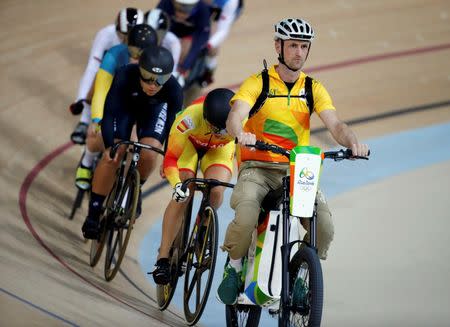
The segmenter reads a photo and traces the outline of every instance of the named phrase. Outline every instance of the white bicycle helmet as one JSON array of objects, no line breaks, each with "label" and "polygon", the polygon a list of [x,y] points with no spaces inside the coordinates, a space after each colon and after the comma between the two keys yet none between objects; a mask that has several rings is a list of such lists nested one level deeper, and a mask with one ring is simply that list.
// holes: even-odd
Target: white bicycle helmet
[{"label": "white bicycle helmet", "polygon": [[293,18],[287,18],[280,21],[274,25],[275,29],[275,33],[274,38],[276,40],[280,39],[283,40],[291,40],[312,41],[315,36],[314,31],[310,24],[306,21],[301,19]]}]

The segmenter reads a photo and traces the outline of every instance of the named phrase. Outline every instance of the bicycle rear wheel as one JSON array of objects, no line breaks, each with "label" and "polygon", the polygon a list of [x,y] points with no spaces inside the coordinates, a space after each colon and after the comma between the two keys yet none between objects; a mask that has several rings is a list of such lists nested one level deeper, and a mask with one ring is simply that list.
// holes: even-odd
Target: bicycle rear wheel
[{"label": "bicycle rear wheel", "polygon": [[123,258],[125,254],[128,243],[133,227],[135,221],[136,211],[139,193],[139,172],[136,170],[132,170],[128,175],[117,197],[116,197],[114,214],[110,217],[113,218],[106,224],[106,253],[104,275],[106,280],[110,281],[114,278],[118,271]]},{"label": "bicycle rear wheel", "polygon": [[321,266],[319,258],[315,250],[309,246],[305,246],[300,248],[289,263],[289,303],[284,305],[289,305],[289,315],[285,317],[280,316],[280,324],[287,320],[287,326],[306,326],[311,327],[320,326],[321,322],[323,305],[323,278]]},{"label": "bicycle rear wheel", "polygon": [[184,215],[182,226],[179,231],[170,251],[170,255],[169,259],[170,263],[171,280],[168,284],[164,285],[157,285],[157,302],[159,310],[163,311],[168,307],[175,292],[178,281],[179,276],[181,276],[183,272],[182,267],[183,256],[186,243],[187,235],[189,230],[190,224],[190,217],[192,210],[192,206],[193,202],[192,198],[191,198]]},{"label": "bicycle rear wheel", "polygon": [[238,305],[226,305],[226,327],[257,327],[259,324],[261,313],[261,307],[254,305],[242,305],[236,304]]}]

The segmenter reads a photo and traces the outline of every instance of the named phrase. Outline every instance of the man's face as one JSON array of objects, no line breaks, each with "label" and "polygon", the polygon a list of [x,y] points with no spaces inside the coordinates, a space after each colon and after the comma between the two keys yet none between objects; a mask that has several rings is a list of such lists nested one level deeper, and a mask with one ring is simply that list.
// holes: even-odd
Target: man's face
[{"label": "man's face", "polygon": [[[310,42],[306,41],[292,40],[285,40],[284,43],[284,51],[283,53],[286,64],[293,69],[297,70],[301,69],[307,57],[310,45]],[[279,55],[281,52],[281,41],[277,39],[276,44],[276,50]]]}]

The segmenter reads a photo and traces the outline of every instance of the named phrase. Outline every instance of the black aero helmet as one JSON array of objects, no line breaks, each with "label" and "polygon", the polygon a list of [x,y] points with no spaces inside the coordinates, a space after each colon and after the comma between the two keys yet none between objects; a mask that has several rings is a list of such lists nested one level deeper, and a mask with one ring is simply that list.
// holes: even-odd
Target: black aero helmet
[{"label": "black aero helmet", "polygon": [[226,121],[231,108],[230,105],[230,101],[234,94],[231,90],[224,88],[218,88],[209,92],[206,97],[204,102],[203,111],[204,118],[211,124],[216,127],[220,129],[225,129],[226,125]]},{"label": "black aero helmet", "polygon": [[130,31],[128,35],[128,49],[131,57],[136,59],[140,57],[143,49],[150,46],[155,46],[157,43],[157,36],[156,32],[153,28],[146,24],[138,24],[133,27]]},{"label": "black aero helmet", "polygon": [[139,59],[139,65],[140,75],[142,80],[147,83],[155,83],[161,86],[169,79],[173,70],[174,65],[174,61],[172,55],[169,50],[163,47],[159,46],[151,46],[144,49]]}]

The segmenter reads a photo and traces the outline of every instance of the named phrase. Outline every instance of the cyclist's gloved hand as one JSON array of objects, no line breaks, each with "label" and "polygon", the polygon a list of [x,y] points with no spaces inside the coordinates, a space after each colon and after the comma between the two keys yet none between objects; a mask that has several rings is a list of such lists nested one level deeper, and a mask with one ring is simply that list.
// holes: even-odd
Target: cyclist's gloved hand
[{"label": "cyclist's gloved hand", "polygon": [[85,104],[85,100],[81,99],[71,104],[69,107],[70,112],[74,115],[79,115],[83,111]]},{"label": "cyclist's gloved hand", "polygon": [[184,191],[181,189],[182,183],[180,182],[175,185],[173,192],[172,199],[176,201],[177,202],[182,202],[186,201],[189,196],[189,189],[186,189],[186,191]]}]

